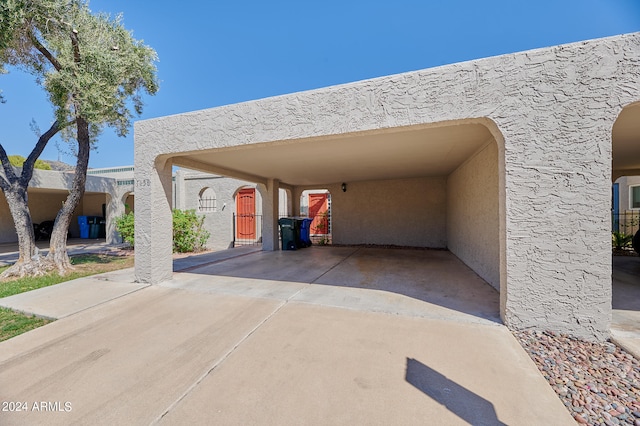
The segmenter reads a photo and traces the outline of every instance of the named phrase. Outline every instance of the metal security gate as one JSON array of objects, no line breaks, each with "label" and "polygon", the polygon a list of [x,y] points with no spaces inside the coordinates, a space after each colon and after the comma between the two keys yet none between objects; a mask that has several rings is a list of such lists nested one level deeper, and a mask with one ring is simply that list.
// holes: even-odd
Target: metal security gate
[{"label": "metal security gate", "polygon": [[233,233],[234,237],[233,244],[234,247],[243,246],[260,245],[262,242],[262,215],[250,214],[239,214],[233,213]]}]

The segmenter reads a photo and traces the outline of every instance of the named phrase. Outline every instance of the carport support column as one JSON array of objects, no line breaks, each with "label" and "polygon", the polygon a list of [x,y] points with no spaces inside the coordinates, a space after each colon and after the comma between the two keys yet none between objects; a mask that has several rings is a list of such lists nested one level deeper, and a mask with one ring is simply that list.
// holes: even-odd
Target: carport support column
[{"label": "carport support column", "polygon": [[170,161],[158,162],[149,164],[153,160],[141,161],[136,160],[135,181],[135,274],[138,282],[154,284],[171,279],[173,266],[172,257],[172,212],[171,207],[172,185],[172,166]]},{"label": "carport support column", "polygon": [[105,219],[106,223],[106,244],[115,244],[119,243],[119,235],[116,229],[115,223],[115,219],[125,213],[124,205],[121,200],[121,196],[118,192],[118,188],[115,183],[111,185],[112,189],[107,196],[106,211],[106,215]]},{"label": "carport support column", "polygon": [[276,179],[268,179],[266,185],[260,184],[258,185],[262,198],[263,225],[262,236],[262,247],[264,251],[273,251],[278,250],[279,240],[278,215],[279,217],[279,181]]}]

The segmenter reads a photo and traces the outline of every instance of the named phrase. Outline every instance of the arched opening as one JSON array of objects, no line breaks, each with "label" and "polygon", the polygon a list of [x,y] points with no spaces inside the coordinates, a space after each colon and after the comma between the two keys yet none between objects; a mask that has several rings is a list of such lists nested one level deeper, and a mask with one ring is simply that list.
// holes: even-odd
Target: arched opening
[{"label": "arched opening", "polygon": [[313,190],[307,190],[303,191],[300,197],[300,216],[311,219],[309,226],[309,236],[312,244],[318,244],[322,245],[331,244],[332,222],[331,207],[332,203],[331,198],[331,192],[327,189],[317,189]]},{"label": "arched opening", "polygon": [[209,187],[204,187],[199,191],[198,198],[198,211],[204,213],[213,212],[217,212],[217,200],[215,191]]},{"label": "arched opening", "polygon": [[625,343],[630,339],[640,339],[640,288],[637,284],[640,276],[640,258],[632,246],[633,238],[639,232],[640,226],[640,103],[634,103],[623,108],[613,125],[612,134],[612,201],[611,205],[612,217],[611,221],[612,243],[612,314],[611,333],[618,343]]},{"label": "arched opening", "polygon": [[134,193],[132,192],[126,192],[122,197],[122,202],[124,206],[124,210],[125,214],[127,214],[131,212],[135,212],[135,202]]}]

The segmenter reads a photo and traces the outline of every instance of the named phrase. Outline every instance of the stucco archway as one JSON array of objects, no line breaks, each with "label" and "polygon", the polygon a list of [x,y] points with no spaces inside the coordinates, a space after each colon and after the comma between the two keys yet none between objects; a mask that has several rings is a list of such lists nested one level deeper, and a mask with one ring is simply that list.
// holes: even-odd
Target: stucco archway
[{"label": "stucco archway", "polygon": [[[612,232],[616,233],[615,237],[621,239],[632,236],[638,232],[640,221],[640,101],[625,106],[617,117],[612,130],[612,178],[613,182],[612,195]],[[622,256],[622,252],[614,252],[612,259],[612,288],[611,297],[612,315],[611,332],[616,341],[624,345],[627,337],[640,336],[640,288],[636,285],[640,272],[640,258],[631,254],[635,253],[629,248],[629,256]]]},{"label": "stucco archway", "polygon": [[[430,189],[441,187],[440,194],[450,193],[443,182],[468,159],[472,162],[491,138],[496,142],[498,154],[498,223],[501,317],[511,328],[543,328],[596,339],[608,338],[610,315],[610,295],[600,291],[611,275],[609,252],[611,131],[614,119],[610,110],[639,98],[640,68],[637,59],[640,34],[631,34],[484,59],[300,93],[145,121],[136,123],[136,171],[140,186],[136,214],[142,209],[137,225],[136,276],[143,282],[156,282],[170,278],[170,262],[153,259],[171,255],[166,197],[170,194],[171,164],[175,164],[255,182],[263,195],[265,250],[277,248],[278,190],[321,185],[331,189],[336,210],[340,183],[377,187],[373,182],[394,182],[396,191],[408,187],[399,183],[405,179],[430,179]],[[455,240],[456,229],[439,241]],[[334,223],[334,238],[338,237],[338,223]],[[438,234],[425,236],[437,242]]]}]

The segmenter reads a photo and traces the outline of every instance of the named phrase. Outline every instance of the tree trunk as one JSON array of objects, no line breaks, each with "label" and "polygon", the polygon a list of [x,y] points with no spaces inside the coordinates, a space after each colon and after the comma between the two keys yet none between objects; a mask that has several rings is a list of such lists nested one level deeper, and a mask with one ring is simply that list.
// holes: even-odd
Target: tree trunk
[{"label": "tree trunk", "polygon": [[50,241],[50,249],[46,259],[47,263],[53,265],[62,274],[63,274],[73,269],[67,251],[67,235],[72,216],[83,197],[85,190],[86,177],[88,166],[90,150],[89,124],[81,117],[76,119],[77,130],[78,152],[74,178],[71,190],[56,218]]},{"label": "tree trunk", "polygon": [[19,244],[19,259],[15,264],[0,275],[1,279],[12,277],[35,276],[44,274],[47,268],[42,264],[38,249],[36,246],[33,226],[27,202],[27,190],[19,187],[15,190],[5,192],[6,199],[14,222]]},{"label": "tree trunk", "polygon": [[18,238],[19,250],[19,259],[15,264],[0,274],[0,279],[12,277],[17,277],[42,275],[48,271],[49,267],[43,263],[36,246],[33,225],[28,205],[27,187],[32,177],[35,162],[44,149],[49,140],[60,130],[57,120],[45,133],[41,135],[36,145],[24,163],[20,176],[16,176],[15,169],[11,165],[4,149],[0,144],[0,159],[4,172],[4,176],[0,175],[0,187],[4,193],[11,213]]}]

